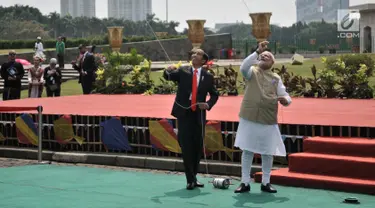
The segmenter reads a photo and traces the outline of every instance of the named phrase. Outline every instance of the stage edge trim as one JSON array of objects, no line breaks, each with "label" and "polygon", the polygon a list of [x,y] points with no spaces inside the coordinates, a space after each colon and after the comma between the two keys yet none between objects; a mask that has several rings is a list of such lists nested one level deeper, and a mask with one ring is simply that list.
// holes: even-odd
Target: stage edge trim
[{"label": "stage edge trim", "polygon": [[[43,151],[43,160],[64,163],[77,163],[97,165],[112,166],[132,168],[151,169],[170,171],[183,172],[183,165],[182,160],[171,158],[162,158],[154,157],[136,156],[109,154],[82,153],[70,152],[63,152]],[[240,164],[235,164],[212,162],[208,161],[208,168],[210,175],[218,175],[235,176],[239,177],[241,173],[241,168]],[[0,147],[0,157],[8,158],[36,160],[38,154],[37,150],[21,148],[8,148]],[[261,166],[257,165],[253,165],[251,175],[255,174],[257,172],[261,172]],[[200,173],[205,173],[205,166],[206,164],[202,159],[200,167]],[[274,165],[274,169],[282,168]]]}]

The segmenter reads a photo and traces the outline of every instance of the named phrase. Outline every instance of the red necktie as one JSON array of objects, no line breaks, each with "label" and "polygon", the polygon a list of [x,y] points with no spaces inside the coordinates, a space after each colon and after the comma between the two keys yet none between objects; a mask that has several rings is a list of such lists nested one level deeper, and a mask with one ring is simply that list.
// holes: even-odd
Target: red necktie
[{"label": "red necktie", "polygon": [[197,88],[197,73],[198,71],[199,70],[195,69],[193,74],[192,87],[192,95],[191,102],[192,108],[191,106],[192,111],[195,111],[196,109],[196,104]]}]

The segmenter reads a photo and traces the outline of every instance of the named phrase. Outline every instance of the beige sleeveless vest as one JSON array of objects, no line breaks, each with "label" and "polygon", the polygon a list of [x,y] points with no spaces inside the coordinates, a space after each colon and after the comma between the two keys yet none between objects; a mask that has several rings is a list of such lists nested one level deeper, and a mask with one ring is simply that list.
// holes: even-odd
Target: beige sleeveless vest
[{"label": "beige sleeveless vest", "polygon": [[278,83],[281,78],[275,73],[270,70],[263,70],[256,67],[252,67],[252,72],[250,80],[246,80],[246,87],[241,107],[239,116],[244,119],[254,122],[267,125],[272,125],[277,124],[278,103],[277,98],[277,89]]}]

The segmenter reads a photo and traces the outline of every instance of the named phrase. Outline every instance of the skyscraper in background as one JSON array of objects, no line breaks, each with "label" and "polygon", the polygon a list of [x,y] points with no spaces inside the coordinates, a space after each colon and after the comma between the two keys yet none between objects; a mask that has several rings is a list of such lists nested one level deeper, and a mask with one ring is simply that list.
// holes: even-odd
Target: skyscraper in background
[{"label": "skyscraper in background", "polygon": [[64,16],[69,15],[73,17],[95,17],[96,15],[95,0],[60,0],[61,15]]},{"label": "skyscraper in background", "polygon": [[337,20],[337,13],[338,9],[348,9],[349,7],[349,0],[296,0],[296,2],[297,22],[300,22],[299,21],[308,23],[313,22],[322,21],[323,18],[326,22],[335,23]]},{"label": "skyscraper in background", "polygon": [[147,15],[148,14],[152,14],[152,1],[150,0],[108,0],[108,17],[111,18],[125,19],[135,21],[141,21],[146,19]]}]

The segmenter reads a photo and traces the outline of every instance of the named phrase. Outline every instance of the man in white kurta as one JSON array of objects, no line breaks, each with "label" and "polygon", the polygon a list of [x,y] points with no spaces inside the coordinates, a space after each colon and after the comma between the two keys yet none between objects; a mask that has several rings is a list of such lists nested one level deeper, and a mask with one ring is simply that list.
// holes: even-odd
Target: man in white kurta
[{"label": "man in white kurta", "polygon": [[250,172],[253,159],[254,153],[260,154],[262,158],[262,170],[263,174],[262,179],[261,190],[265,192],[275,193],[278,191],[270,185],[270,180],[271,170],[273,162],[273,156],[286,156],[286,151],[277,122],[278,102],[287,107],[292,101],[280,77],[271,71],[272,66],[275,61],[274,57],[271,52],[265,51],[268,42],[264,41],[259,44],[257,51],[248,56],[243,62],[240,68],[242,74],[246,81],[246,87],[240,114],[240,119],[234,146],[239,147],[242,151],[241,165],[242,167],[242,178],[240,186],[235,191],[235,193],[242,193],[250,191]]}]

